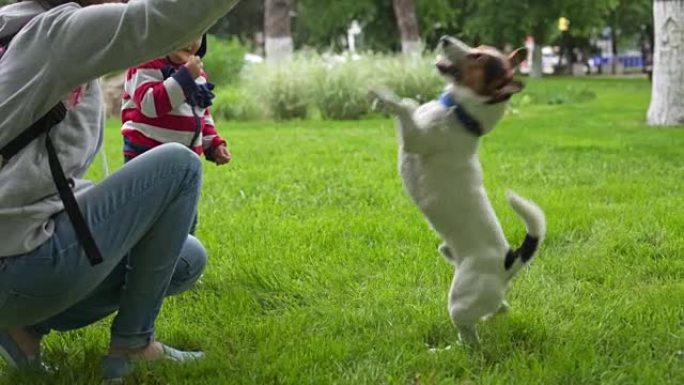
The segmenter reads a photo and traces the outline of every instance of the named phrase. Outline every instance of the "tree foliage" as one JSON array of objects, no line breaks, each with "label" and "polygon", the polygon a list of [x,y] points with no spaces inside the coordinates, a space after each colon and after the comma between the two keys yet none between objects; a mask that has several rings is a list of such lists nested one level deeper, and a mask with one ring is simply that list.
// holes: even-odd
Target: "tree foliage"
[{"label": "tree foliage", "polygon": [[[434,46],[442,34],[456,35],[467,41],[502,46],[508,43],[516,45],[522,42],[527,35],[534,35],[536,40],[545,43],[553,41],[559,34],[557,26],[558,18],[564,16],[571,20],[570,34],[576,38],[587,38],[600,32],[605,27],[613,27],[617,32],[618,37],[624,39],[643,33],[649,33],[652,27],[652,0],[415,0],[420,33],[428,48]],[[352,20],[358,20],[364,29],[360,46],[365,49],[376,51],[401,50],[400,36],[392,6],[392,0],[359,0],[351,1],[329,0],[297,0],[293,23],[293,37],[297,47],[309,46],[318,49],[344,49],[343,39]],[[264,30],[264,0],[242,0],[230,14],[224,18],[212,29],[213,34],[236,36],[244,40],[251,40],[256,33]],[[1,6],[15,0],[0,0]]]},{"label": "tree foliage", "polygon": [[605,24],[614,28],[618,31],[618,37],[626,38],[630,38],[636,35],[646,35],[651,38],[653,33],[653,6],[651,0],[608,0],[607,12],[604,16]]},{"label": "tree foliage", "polygon": [[[587,38],[598,33],[606,26],[615,26],[623,37],[632,37],[651,25],[651,0],[416,0],[416,4],[421,34],[428,47],[433,46],[441,35],[448,34],[460,36],[465,40],[502,46],[507,43],[518,44],[528,35],[533,35],[538,42],[547,43],[559,36],[558,19],[562,16],[571,20],[570,34],[576,38]],[[359,0],[352,2],[332,0],[298,0],[298,18],[295,38],[299,45],[309,45],[319,47],[339,46],[338,40],[343,37],[350,22],[356,18],[364,26],[364,42],[366,47],[375,50],[399,50],[399,34],[392,10],[392,0]]]}]

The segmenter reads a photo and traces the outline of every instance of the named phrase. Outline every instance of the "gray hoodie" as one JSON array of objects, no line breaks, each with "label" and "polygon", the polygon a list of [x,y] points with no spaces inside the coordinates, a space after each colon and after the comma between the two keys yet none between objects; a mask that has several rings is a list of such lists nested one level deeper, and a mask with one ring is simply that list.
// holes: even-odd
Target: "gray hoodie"
[{"label": "gray hoodie", "polygon": [[[0,60],[0,149],[61,100],[70,107],[65,120],[53,129],[51,134],[67,177],[74,177],[77,196],[93,184],[81,179],[101,146],[104,123],[102,96],[97,78],[105,74],[124,69],[166,54],[202,34],[219,18],[228,12],[238,0],[133,0],[126,4],[108,4],[84,7],[71,3],[47,10],[31,0],[0,8],[0,38],[20,31]],[[63,210],[51,177],[43,138],[39,138],[10,160],[0,171],[0,257],[24,254],[38,247],[52,236],[54,227],[51,217]]]}]

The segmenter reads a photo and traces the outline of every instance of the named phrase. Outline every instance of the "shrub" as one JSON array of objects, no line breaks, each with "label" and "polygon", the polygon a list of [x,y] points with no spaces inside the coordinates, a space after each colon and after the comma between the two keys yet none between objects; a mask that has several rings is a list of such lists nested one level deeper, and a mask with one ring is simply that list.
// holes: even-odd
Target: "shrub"
[{"label": "shrub", "polygon": [[369,81],[372,77],[372,65],[368,60],[332,64],[325,66],[321,66],[315,77],[314,98],[316,106],[324,119],[343,120],[358,119],[368,113],[369,107],[367,96]]},{"label": "shrub", "polygon": [[445,84],[444,80],[435,70],[432,59],[426,57],[409,59],[401,57],[375,55],[356,60],[348,60],[344,58],[325,58],[315,54],[299,55],[287,62],[275,64],[253,64],[245,67],[236,86],[224,91],[219,91],[215,104],[215,114],[225,119],[258,119],[266,116],[277,120],[302,119],[310,115],[314,110],[318,110],[324,119],[359,119],[369,112],[370,104],[367,98],[368,87],[382,85],[394,90],[399,96],[412,98],[421,103],[434,99],[439,95]]},{"label": "shrub", "polygon": [[257,120],[261,120],[267,118],[267,112],[264,104],[259,102],[256,96],[237,86],[224,86],[216,89],[216,96],[212,110],[212,115],[217,119],[246,121]]},{"label": "shrub", "polygon": [[245,47],[236,39],[227,40],[218,38],[212,35],[208,35],[208,50],[207,54],[203,59],[204,66],[210,78],[210,81],[218,85],[236,84],[244,65],[244,57],[247,51]]},{"label": "shrub", "polygon": [[445,85],[445,81],[435,68],[434,63],[434,59],[427,57],[408,58],[400,57],[375,57],[373,60],[373,69],[377,76],[379,83],[391,89],[398,95],[402,97],[412,98],[422,104],[439,96]]},{"label": "shrub", "polygon": [[255,96],[258,100],[264,103],[270,117],[277,120],[302,119],[307,117],[311,100],[313,79],[310,75],[315,69],[315,64],[306,60],[294,59],[285,63],[271,64],[256,64],[251,66],[244,72],[241,84],[245,92]]}]

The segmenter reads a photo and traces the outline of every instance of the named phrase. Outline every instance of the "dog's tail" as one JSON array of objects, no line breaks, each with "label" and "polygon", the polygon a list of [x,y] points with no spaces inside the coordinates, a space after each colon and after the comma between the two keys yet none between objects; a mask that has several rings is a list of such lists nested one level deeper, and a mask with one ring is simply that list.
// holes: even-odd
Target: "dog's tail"
[{"label": "dog's tail", "polygon": [[515,212],[522,218],[525,223],[527,231],[527,235],[523,243],[517,250],[509,250],[505,258],[504,265],[506,270],[514,274],[529,262],[535,255],[544,238],[546,231],[546,221],[545,216],[541,208],[534,203],[521,197],[514,192],[509,190],[507,193],[507,200]]}]

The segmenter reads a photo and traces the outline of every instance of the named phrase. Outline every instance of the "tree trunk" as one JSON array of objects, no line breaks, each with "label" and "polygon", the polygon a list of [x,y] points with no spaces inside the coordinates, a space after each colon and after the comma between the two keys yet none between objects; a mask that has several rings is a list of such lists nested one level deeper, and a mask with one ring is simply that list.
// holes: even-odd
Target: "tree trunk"
[{"label": "tree trunk", "polygon": [[[611,36],[612,58],[612,74],[615,75],[618,73],[619,55],[618,50],[618,41],[617,26],[617,22],[613,21],[611,28]],[[616,16],[613,16],[613,20],[615,20]]]},{"label": "tree trunk", "polygon": [[122,100],[121,96],[123,92],[126,79],[125,72],[106,79],[103,83],[104,99],[108,118],[109,117],[121,116]]},{"label": "tree trunk", "polygon": [[543,47],[546,41],[546,30],[548,26],[544,23],[540,22],[539,24],[535,26],[532,30],[533,31],[532,36],[534,40],[534,47],[532,51],[532,64],[530,72],[530,77],[535,78],[539,78],[543,77],[544,73],[543,52],[542,54]]},{"label": "tree trunk", "polygon": [[673,125],[684,124],[684,68],[682,64],[684,60],[684,0],[655,0],[654,7],[655,48],[652,99],[648,114],[648,124],[653,125]]},{"label": "tree trunk", "polygon": [[422,54],[423,46],[419,33],[415,4],[414,0],[393,0],[393,4],[399,30],[401,34],[402,50],[403,54],[408,55]]},{"label": "tree trunk", "polygon": [[543,75],[543,63],[542,50],[542,46],[535,41],[534,47],[532,53],[532,64],[530,72],[530,77],[535,78],[541,78]]},{"label": "tree trunk", "polygon": [[290,58],[294,50],[291,27],[291,13],[293,9],[293,0],[265,0],[265,12],[264,16],[265,26],[265,49],[266,57],[269,62],[277,62]]}]

